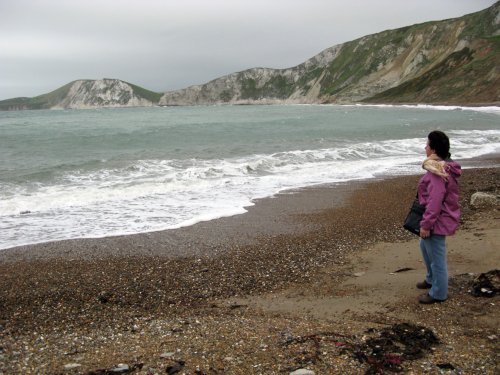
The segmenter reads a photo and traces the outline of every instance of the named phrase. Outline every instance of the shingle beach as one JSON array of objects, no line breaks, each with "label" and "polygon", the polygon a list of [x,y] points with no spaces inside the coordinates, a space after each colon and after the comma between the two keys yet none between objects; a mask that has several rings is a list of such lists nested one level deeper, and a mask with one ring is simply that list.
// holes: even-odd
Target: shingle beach
[{"label": "shingle beach", "polygon": [[498,206],[470,207],[470,196],[477,191],[499,194],[500,168],[466,168],[460,181],[463,218],[458,234],[448,239],[450,298],[445,303],[423,306],[416,302],[420,292],[414,286],[425,275],[416,237],[400,227],[414,195],[418,176],[406,176],[356,182],[346,185],[313,187],[258,201],[244,214],[215,220],[180,229],[109,238],[72,240],[0,250],[0,374],[304,374],[356,374],[384,372],[490,374],[498,373],[499,303],[498,295],[489,298],[472,296],[473,283],[479,275],[500,268],[500,227]]}]

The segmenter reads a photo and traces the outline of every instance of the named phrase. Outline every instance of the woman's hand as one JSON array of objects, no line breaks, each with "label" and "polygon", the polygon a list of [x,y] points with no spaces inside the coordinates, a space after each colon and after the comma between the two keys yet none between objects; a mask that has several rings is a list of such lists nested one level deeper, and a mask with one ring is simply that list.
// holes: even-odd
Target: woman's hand
[{"label": "woman's hand", "polygon": [[420,228],[420,237],[423,239],[425,239],[429,237],[430,235],[430,230],[422,228]]}]

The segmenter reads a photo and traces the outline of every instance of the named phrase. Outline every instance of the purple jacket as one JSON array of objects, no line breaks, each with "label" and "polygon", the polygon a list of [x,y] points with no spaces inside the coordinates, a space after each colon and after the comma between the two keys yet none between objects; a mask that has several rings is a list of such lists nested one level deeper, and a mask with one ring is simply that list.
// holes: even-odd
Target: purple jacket
[{"label": "purple jacket", "polygon": [[449,176],[446,180],[439,176],[428,171],[419,181],[418,188],[419,203],[426,207],[420,226],[425,229],[430,229],[433,234],[440,235],[453,235],[459,225],[460,217],[458,179],[461,174],[461,168],[459,164],[451,160],[446,160],[445,171]]}]

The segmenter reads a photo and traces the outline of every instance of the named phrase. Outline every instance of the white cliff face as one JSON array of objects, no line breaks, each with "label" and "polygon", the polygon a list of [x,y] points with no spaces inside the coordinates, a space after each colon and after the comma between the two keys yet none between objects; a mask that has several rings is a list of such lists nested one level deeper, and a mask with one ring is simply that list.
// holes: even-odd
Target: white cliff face
[{"label": "white cliff face", "polygon": [[[402,42],[395,44],[391,43],[385,44],[379,49],[373,48],[374,41],[390,35],[391,31],[360,38],[351,50],[349,44],[342,44],[327,49],[298,66],[287,69],[279,69],[255,68],[221,77],[205,84],[165,93],[160,100],[159,105],[187,105],[225,103],[231,104],[318,103],[328,99],[321,89],[332,82],[331,76],[341,76],[345,73],[340,69],[336,71],[331,68],[337,58],[345,58],[346,54],[363,57],[362,68],[366,73],[361,78],[352,77],[340,84],[339,93],[329,97],[337,102],[354,102],[388,89],[420,75],[425,69],[429,69],[454,51],[467,45],[466,41],[460,39],[459,35],[463,29],[463,24],[449,26],[449,32],[438,31],[439,35],[444,34],[446,40],[442,41],[442,47],[431,45],[432,35],[436,30],[423,30],[407,36]],[[279,78],[288,88],[286,95],[275,92],[266,85]],[[249,83],[253,84],[255,95],[248,95],[244,87]],[[375,69],[370,69],[374,61],[379,61]],[[259,97],[259,89],[264,93]]]},{"label": "white cliff face", "polygon": [[230,74],[216,79],[202,85],[197,85],[186,88],[165,93],[160,100],[159,105],[190,105],[214,103],[241,104],[262,104],[291,103],[316,103],[319,95],[319,87],[316,80],[310,81],[311,89],[305,92],[301,89],[293,92],[285,98],[268,96],[260,98],[248,98],[244,96],[242,85],[242,81],[248,80],[255,81],[256,88],[260,88],[275,77],[282,77],[289,85],[293,85],[309,70],[327,66],[332,60],[336,58],[341,50],[342,45],[338,45],[327,49],[296,67],[285,69],[255,68],[240,72]]},{"label": "white cliff face", "polygon": [[104,79],[95,81],[83,80],[75,81],[64,99],[50,108],[55,109],[81,109],[103,107],[118,107],[153,106],[152,102],[146,99],[140,97],[135,94],[133,88],[125,82],[113,79]]}]

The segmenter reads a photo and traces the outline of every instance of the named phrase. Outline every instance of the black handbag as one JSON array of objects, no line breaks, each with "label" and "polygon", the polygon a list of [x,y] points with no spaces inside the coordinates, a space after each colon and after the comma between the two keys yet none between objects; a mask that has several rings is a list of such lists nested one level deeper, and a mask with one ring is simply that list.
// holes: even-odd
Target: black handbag
[{"label": "black handbag", "polygon": [[420,222],[422,219],[426,207],[420,204],[417,196],[413,203],[407,216],[404,222],[403,227],[414,234],[420,236]]}]

